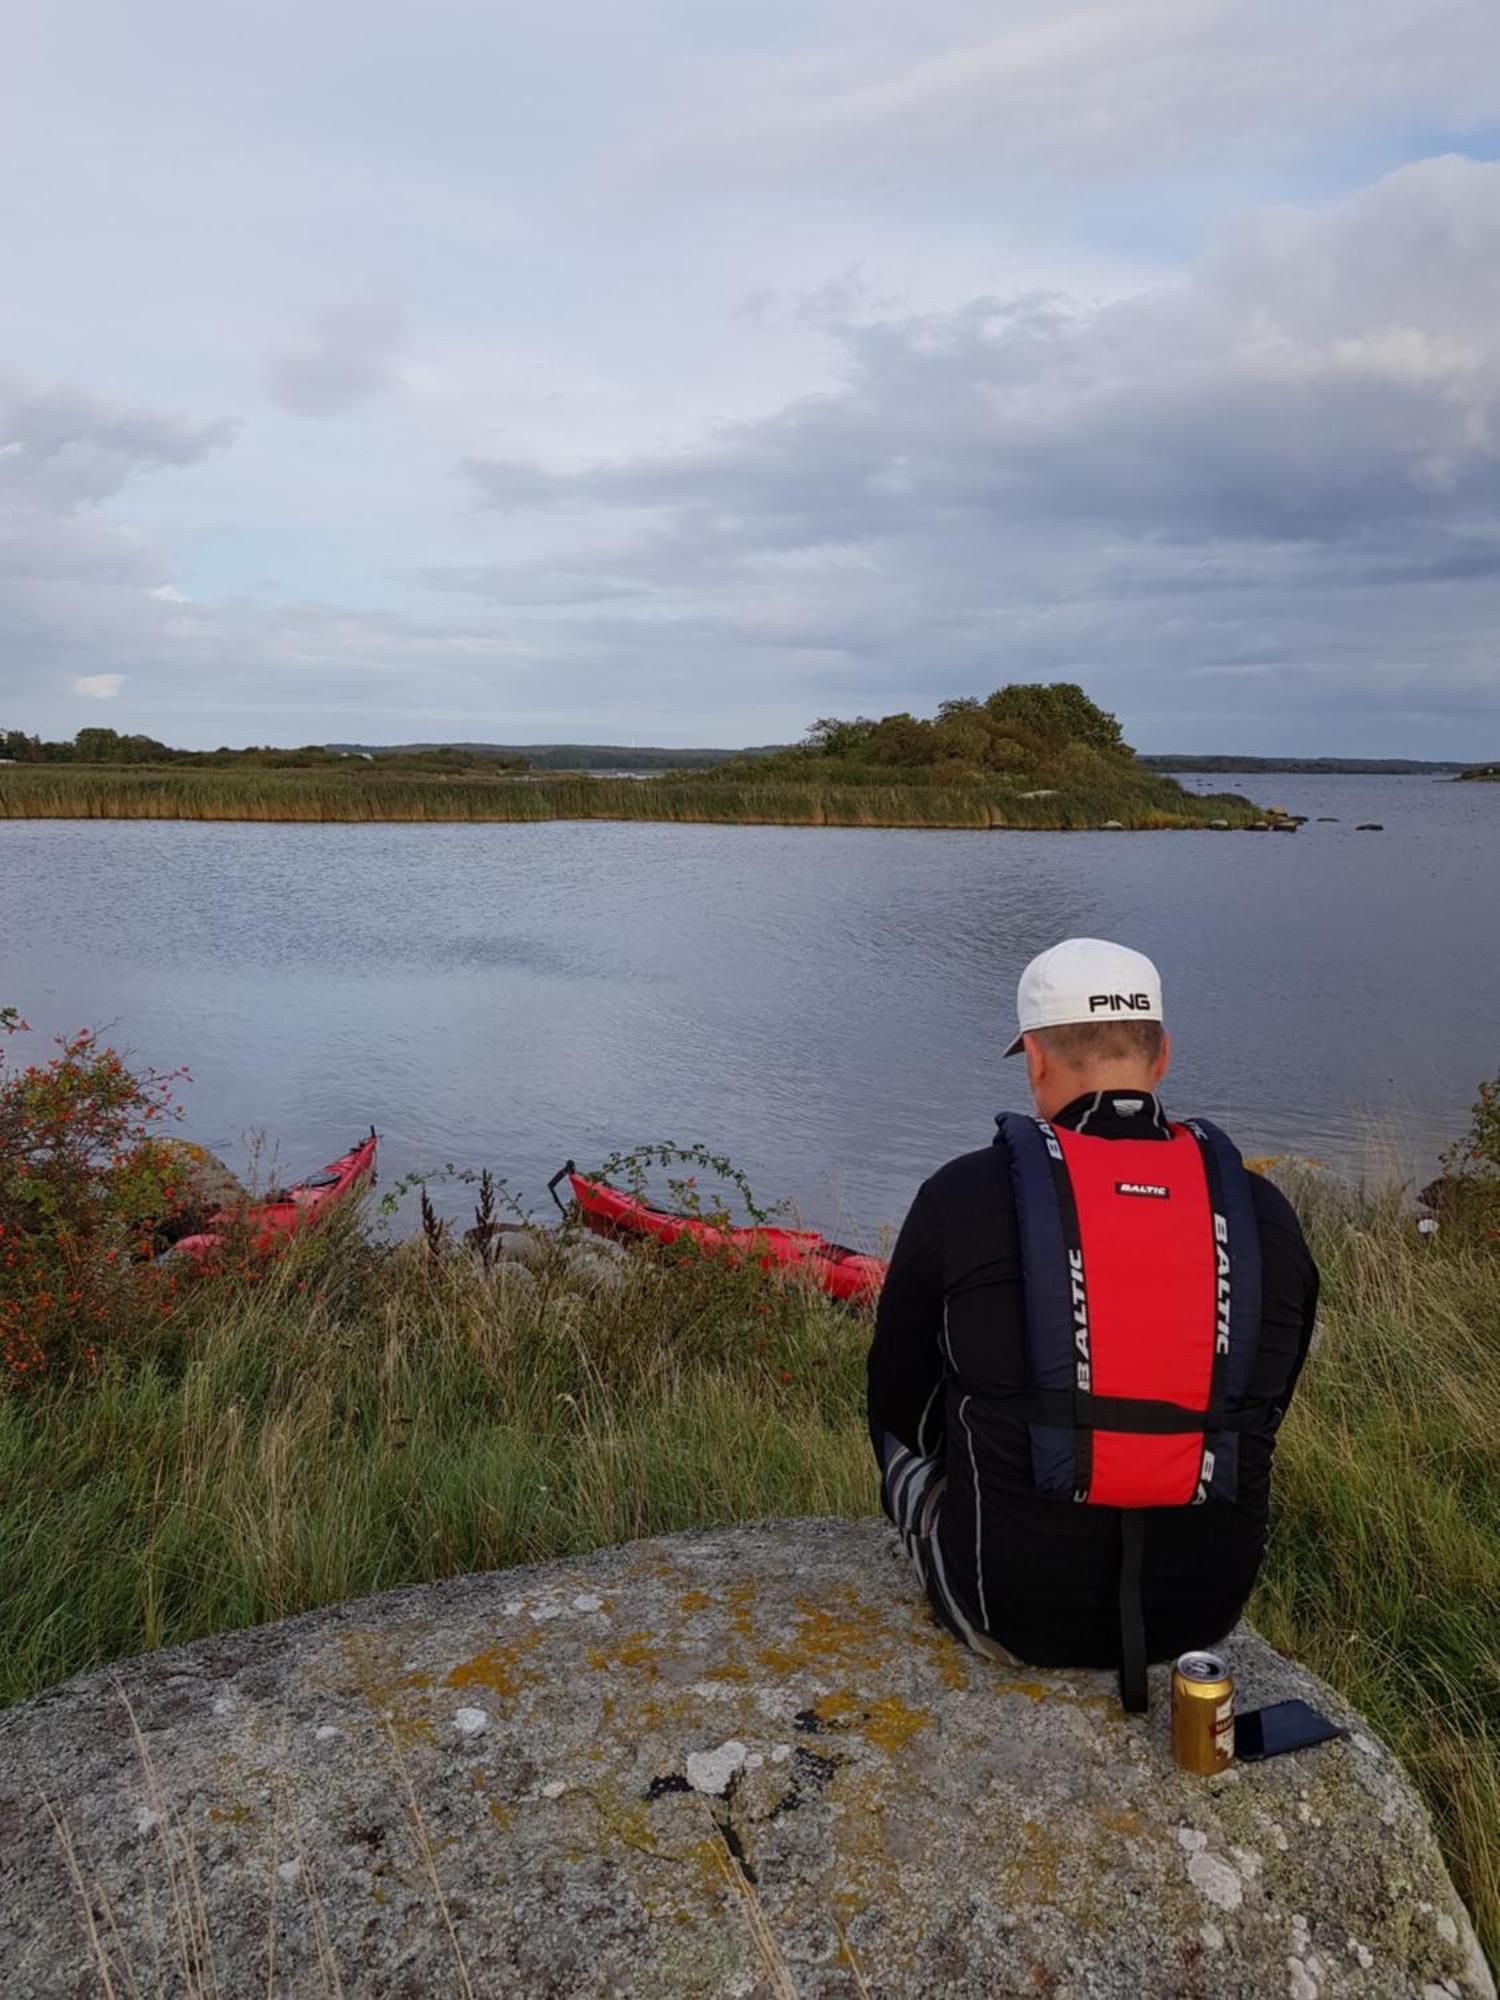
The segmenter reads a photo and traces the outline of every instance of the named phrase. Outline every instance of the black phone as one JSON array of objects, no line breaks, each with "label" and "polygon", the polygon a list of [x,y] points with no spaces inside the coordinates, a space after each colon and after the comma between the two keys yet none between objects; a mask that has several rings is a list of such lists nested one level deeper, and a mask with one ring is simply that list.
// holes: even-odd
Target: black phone
[{"label": "black phone", "polygon": [[1237,1760],[1253,1761],[1301,1749],[1348,1735],[1348,1731],[1336,1725],[1299,1699],[1291,1699],[1235,1717],[1235,1756]]}]

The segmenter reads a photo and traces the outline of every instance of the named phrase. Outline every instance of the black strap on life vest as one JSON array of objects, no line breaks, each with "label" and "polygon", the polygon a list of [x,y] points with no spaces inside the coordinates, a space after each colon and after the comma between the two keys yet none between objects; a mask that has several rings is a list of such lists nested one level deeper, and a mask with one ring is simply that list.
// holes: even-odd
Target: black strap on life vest
[{"label": "black strap on life vest", "polygon": [[1148,1708],[1147,1648],[1142,1593],[1145,1511],[1140,1509],[1121,1509],[1120,1514],[1121,1541],[1119,1583],[1119,1622],[1121,1646],[1120,1685],[1122,1706],[1130,1713],[1144,1713]]}]

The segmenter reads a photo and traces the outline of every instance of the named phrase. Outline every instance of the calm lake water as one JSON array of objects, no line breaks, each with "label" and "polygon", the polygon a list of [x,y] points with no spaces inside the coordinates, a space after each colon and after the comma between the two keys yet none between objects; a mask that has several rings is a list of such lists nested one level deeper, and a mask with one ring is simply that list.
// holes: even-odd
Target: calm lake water
[{"label": "calm lake water", "polygon": [[821,1227],[864,1236],[899,1219],[919,1180],[950,1154],[988,1141],[994,1111],[1024,1102],[1021,1066],[1003,1062],[1019,969],[1031,954],[1069,932],[1113,936],[1150,952],[1162,967],[1177,1056],[1167,1102],[1220,1120],[1249,1152],[1299,1151],[1356,1171],[1372,1163],[1372,1132],[1392,1135],[1403,1171],[1429,1173],[1436,1151],[1464,1127],[1477,1080],[1500,1069],[1500,789],[1413,778],[1188,779],[1202,789],[1233,789],[1336,822],[1281,835],[968,833],[590,824],[343,827],[0,821],[0,991],[37,1029],[12,1054],[54,1032],[93,1024],[143,1063],[191,1069],[185,1130],[242,1168],[262,1132],[286,1173],[318,1166],[374,1122],[383,1135],[382,1179],[453,1163],[491,1166],[537,1204],[555,1167],[651,1140],[702,1141],[735,1157],[764,1196],[790,1196]]}]

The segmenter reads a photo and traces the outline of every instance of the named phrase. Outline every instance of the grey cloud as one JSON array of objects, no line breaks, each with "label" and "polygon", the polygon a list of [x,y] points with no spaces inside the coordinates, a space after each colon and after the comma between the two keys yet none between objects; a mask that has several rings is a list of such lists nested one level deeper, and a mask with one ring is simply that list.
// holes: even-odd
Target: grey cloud
[{"label": "grey cloud", "polygon": [[229,446],[237,427],[227,421],[199,422],[171,413],[110,402],[70,388],[26,383],[0,374],[0,502],[9,510],[34,509],[50,514],[64,513],[114,497],[135,473],[159,468],[190,466]]},{"label": "grey cloud", "polygon": [[3,691],[9,701],[54,700],[63,686],[86,696],[155,656],[170,628],[170,607],[149,594],[163,572],[148,548],[109,518],[102,506],[134,479],[157,470],[194,467],[227,448],[236,433],[233,423],[197,421],[169,412],[107,401],[68,387],[30,384],[0,377],[0,657],[5,669]]},{"label": "grey cloud", "polygon": [[643,583],[591,572],[583,567],[529,570],[514,564],[479,564],[473,565],[429,566],[418,572],[421,581],[432,588],[477,596],[515,608],[558,608],[649,596],[649,587]]},{"label": "grey cloud", "polygon": [[[1055,672],[1142,689],[1173,673],[1246,679],[1283,704],[1386,696],[1388,670],[1419,676],[1431,701],[1464,700],[1495,671],[1476,629],[1476,592],[1493,594],[1488,529],[1500,496],[1500,166],[1443,158],[1395,173],[1351,200],[1314,211],[1270,211],[1232,231],[1179,282],[1120,303],[1084,308],[1052,296],[975,301],[955,312],[843,328],[846,384],[683,448],[567,472],[473,459],[468,472],[486,503],[521,517],[540,506],[558,535],[540,570],[565,565],[570,514],[619,527],[608,570],[650,588],[641,605],[586,625],[599,647],[699,648],[724,662],[859,657],[867,680],[905,690],[991,684],[998,671]],[[1379,583],[1379,612],[1349,601]]]},{"label": "grey cloud", "polygon": [[404,315],[392,309],[374,305],[342,305],[323,312],[300,338],[270,357],[266,369],[268,391],[279,407],[292,414],[319,417],[344,414],[386,390],[397,381],[399,361],[408,337]]},{"label": "grey cloud", "polygon": [[842,391],[803,399],[759,421],[725,428],[698,447],[565,473],[472,459],[467,468],[489,504],[521,511],[539,504],[665,512],[676,532],[640,542],[640,559],[690,560],[690,550],[793,548],[895,536],[905,541],[962,520],[1033,527],[1040,518],[1143,538],[1334,543],[1392,525],[1463,523],[1500,498],[1500,168],[1451,158],[1399,171],[1354,200],[1313,216],[1271,213],[1205,258],[1183,283],[1089,311],[1049,298],[975,302],[953,313],[843,329],[850,373]]},{"label": "grey cloud", "polygon": [[528,461],[471,456],[461,460],[459,470],[479,487],[489,504],[498,507],[540,507],[564,503],[575,489],[567,478]]}]

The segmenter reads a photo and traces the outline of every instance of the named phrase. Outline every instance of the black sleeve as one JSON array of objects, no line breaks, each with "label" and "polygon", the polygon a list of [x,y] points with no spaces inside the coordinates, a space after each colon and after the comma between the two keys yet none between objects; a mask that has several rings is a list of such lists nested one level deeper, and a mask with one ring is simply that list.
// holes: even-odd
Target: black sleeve
[{"label": "black sleeve", "polygon": [[868,1360],[868,1416],[872,1442],[879,1458],[881,1436],[889,1432],[913,1450],[934,1453],[941,1438],[943,1414],[939,1389],[945,1372],[941,1346],[945,1293],[942,1231],[929,1183],[917,1195],[900,1232],[877,1309],[875,1329]]},{"label": "black sleeve", "polygon": [[1319,1273],[1292,1205],[1278,1187],[1258,1174],[1251,1173],[1250,1180],[1262,1251],[1262,1294],[1261,1365],[1271,1371],[1264,1390],[1284,1408],[1289,1404],[1309,1350],[1315,1324],[1320,1284]]}]

